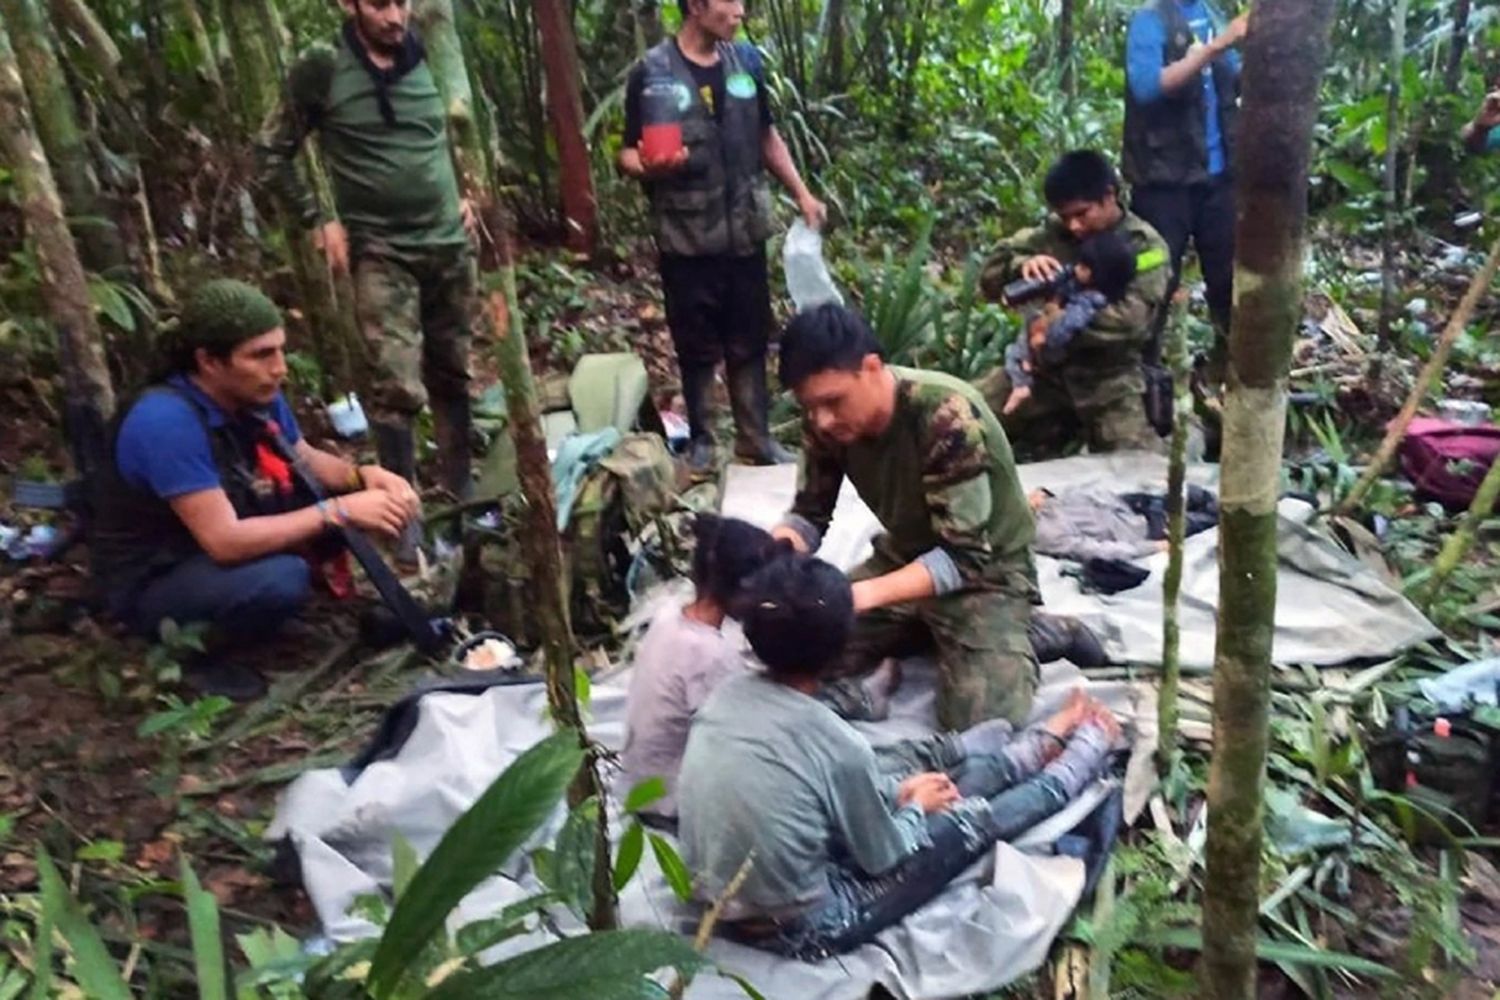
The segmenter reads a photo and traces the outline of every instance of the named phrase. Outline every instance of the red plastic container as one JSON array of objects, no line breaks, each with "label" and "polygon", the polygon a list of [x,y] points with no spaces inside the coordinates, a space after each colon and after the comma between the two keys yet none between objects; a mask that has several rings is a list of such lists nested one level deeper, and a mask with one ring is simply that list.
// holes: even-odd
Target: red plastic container
[{"label": "red plastic container", "polygon": [[648,164],[670,162],[679,156],[683,148],[683,133],[681,121],[656,124],[644,124],[642,128],[641,151],[643,160]]}]

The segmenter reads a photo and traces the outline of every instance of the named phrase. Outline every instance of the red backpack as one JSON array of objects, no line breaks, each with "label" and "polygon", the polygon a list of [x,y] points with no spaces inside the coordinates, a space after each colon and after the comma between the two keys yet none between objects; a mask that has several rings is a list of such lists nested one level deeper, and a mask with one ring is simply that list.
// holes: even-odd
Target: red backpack
[{"label": "red backpack", "polygon": [[1450,510],[1467,509],[1489,468],[1500,455],[1500,427],[1489,425],[1472,426],[1434,418],[1419,417],[1413,419],[1398,452],[1403,472],[1415,486],[1420,496],[1440,502]]}]

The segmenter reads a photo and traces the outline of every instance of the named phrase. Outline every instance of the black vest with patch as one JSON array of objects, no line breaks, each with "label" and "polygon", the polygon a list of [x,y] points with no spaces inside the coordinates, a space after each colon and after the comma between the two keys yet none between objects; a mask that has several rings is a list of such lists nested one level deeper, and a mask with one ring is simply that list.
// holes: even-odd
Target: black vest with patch
[{"label": "black vest with patch", "polygon": [[[1205,99],[1201,84],[1195,80],[1173,95],[1164,93],[1155,101],[1148,104],[1137,102],[1127,82],[1125,96],[1124,144],[1122,166],[1125,179],[1133,186],[1194,184],[1209,181]],[[1216,93],[1226,169],[1232,170],[1238,103],[1239,77],[1222,57],[1210,63]],[[1166,37],[1163,52],[1163,67],[1184,58],[1195,40],[1190,26],[1183,16],[1177,0],[1160,0],[1151,7],[1163,21]]]},{"label": "black vest with patch", "polygon": [[204,551],[167,501],[128,482],[117,468],[116,445],[121,425],[134,405],[154,392],[172,393],[185,401],[200,421],[208,438],[222,486],[237,515],[242,518],[287,512],[313,502],[296,490],[284,496],[258,471],[253,441],[231,421],[216,429],[212,427],[201,402],[172,386],[163,384],[147,388],[130,406],[121,407],[109,432],[109,453],[95,484],[94,508],[95,518],[90,537],[90,555],[96,583],[113,605],[130,598],[149,581]]},{"label": "black vest with patch", "polygon": [[737,45],[719,42],[717,49],[725,75],[724,104],[718,120],[702,99],[694,75],[673,39],[668,38],[648,51],[643,59],[648,81],[668,77],[687,90],[689,98],[683,117],[683,140],[690,155],[685,167],[675,174],[647,184],[655,239],[661,253],[691,256],[747,256],[760,250],[772,231],[771,199],[762,157],[762,130],[758,94],[736,95],[729,83],[736,75],[751,75]]}]

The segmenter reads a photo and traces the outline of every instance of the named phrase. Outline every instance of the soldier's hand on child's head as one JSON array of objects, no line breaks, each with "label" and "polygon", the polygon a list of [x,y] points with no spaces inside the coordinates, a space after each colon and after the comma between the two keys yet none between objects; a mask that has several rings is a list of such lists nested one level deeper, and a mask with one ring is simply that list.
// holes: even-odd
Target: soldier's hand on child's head
[{"label": "soldier's hand on child's head", "polygon": [[809,554],[809,547],[805,539],[800,532],[787,525],[779,525],[771,529],[770,533],[774,539],[787,541],[795,551],[801,554]]},{"label": "soldier's hand on child's head", "polygon": [[1059,260],[1051,255],[1039,254],[1026,259],[1021,263],[1020,270],[1021,276],[1027,280],[1049,279],[1063,271],[1063,266]]}]

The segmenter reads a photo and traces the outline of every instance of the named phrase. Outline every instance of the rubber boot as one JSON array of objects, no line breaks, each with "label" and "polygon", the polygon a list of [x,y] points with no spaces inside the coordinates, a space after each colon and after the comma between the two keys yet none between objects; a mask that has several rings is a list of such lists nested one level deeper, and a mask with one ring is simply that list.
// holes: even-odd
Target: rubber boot
[{"label": "rubber boot", "polygon": [[1065,658],[1078,667],[1096,667],[1106,665],[1109,661],[1097,637],[1079,620],[1073,617],[1053,615],[1041,612],[1033,612],[1028,628],[1028,635],[1038,662],[1046,663]]},{"label": "rubber boot", "polygon": [[432,398],[431,403],[438,456],[439,477],[441,486],[461,503],[471,498],[473,491],[471,460],[472,413],[470,398],[467,393],[448,398]]},{"label": "rubber boot", "polygon": [[789,464],[796,461],[796,456],[778,443],[770,434],[768,422],[769,394],[764,359],[760,358],[753,361],[730,366],[727,373],[731,406],[736,428],[735,458],[753,465]]},{"label": "rubber boot", "polygon": [[[403,477],[415,487],[416,477],[415,439],[410,423],[374,422],[371,429],[379,463],[382,467]],[[405,527],[397,538],[392,556],[401,569],[410,570],[420,565],[420,550],[423,534],[421,522],[414,518]]]},{"label": "rubber boot", "polygon": [[682,367],[682,389],[686,407],[691,437],[685,454],[690,475],[696,479],[712,475],[715,463],[715,442],[711,424],[712,400],[715,373],[714,366]]}]

